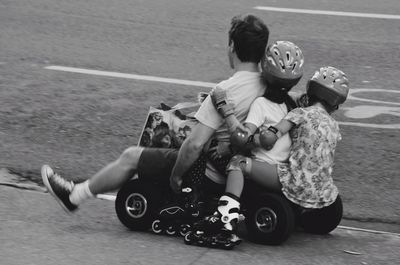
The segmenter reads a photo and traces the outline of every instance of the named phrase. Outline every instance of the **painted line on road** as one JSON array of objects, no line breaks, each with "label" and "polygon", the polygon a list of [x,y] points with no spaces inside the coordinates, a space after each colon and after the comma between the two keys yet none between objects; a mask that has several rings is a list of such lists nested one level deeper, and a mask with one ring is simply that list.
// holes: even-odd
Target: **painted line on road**
[{"label": "painted line on road", "polygon": [[348,230],[362,232],[378,234],[382,234],[396,236],[400,236],[400,233],[396,233],[383,231],[367,229],[358,228],[354,227],[344,226],[339,225],[337,228],[345,230]]},{"label": "painted line on road", "polygon": [[116,199],[116,195],[106,194],[98,194],[97,193],[96,198],[104,200],[113,201],[117,200]]},{"label": "painted line on road", "polygon": [[374,124],[366,123],[348,122],[344,122],[338,121],[338,122],[340,125],[349,126],[361,127],[368,128],[387,129],[400,129],[400,124]]},{"label": "painted line on road", "polygon": [[115,72],[95,70],[79,68],[60,66],[48,66],[44,69],[52,70],[84,74],[112,77],[121,78],[149,81],[167,83],[191,86],[201,87],[214,88],[215,84],[213,83],[197,81],[186,80],[160,77],[143,75],[132,74]]},{"label": "painted line on road", "polygon": [[[131,74],[115,72],[107,71],[94,70],[90,69],[78,68],[62,66],[48,66],[44,69],[75,73],[102,76],[118,78],[126,78],[131,79],[148,81],[155,82],[159,82],[182,85],[199,87],[214,88],[216,84],[208,82],[186,80],[171,78],[167,78],[152,76]],[[400,103],[394,102],[389,102],[376,100],[366,99],[354,96],[352,95],[359,92],[389,92],[400,93],[400,91],[393,90],[377,89],[357,89],[355,88],[350,91],[350,93],[347,100],[353,100],[364,101],[374,103],[400,105]],[[339,124],[347,126],[351,126],[371,128],[390,129],[400,129],[400,124],[372,124],[368,123],[348,122],[339,122]]]},{"label": "painted line on road", "polygon": [[293,13],[310,14],[323,15],[340,16],[355,17],[368,18],[389,19],[393,19],[397,20],[400,19],[400,15],[383,14],[373,13],[365,13],[351,12],[333,11],[319,10],[305,9],[283,8],[267,6],[257,6],[253,8],[256,9],[266,11],[282,12]]}]

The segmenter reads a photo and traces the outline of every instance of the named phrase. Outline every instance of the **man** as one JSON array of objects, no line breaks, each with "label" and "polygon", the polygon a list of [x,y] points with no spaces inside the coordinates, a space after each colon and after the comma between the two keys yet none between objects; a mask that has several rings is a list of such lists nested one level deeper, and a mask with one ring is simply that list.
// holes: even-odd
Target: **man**
[{"label": "man", "polygon": [[[220,142],[229,142],[229,134],[224,122],[211,102],[211,98],[207,96],[195,116],[199,122],[193,129],[191,134],[184,142],[179,151],[172,149],[146,148],[133,146],[125,150],[118,159],[110,163],[86,181],[76,184],[63,178],[46,165],[42,167],[42,179],[49,191],[66,211],[74,211],[84,201],[98,194],[118,189],[136,173],[142,178],[152,178],[159,183],[165,181],[175,192],[179,192],[183,176],[199,157],[203,149],[207,149],[208,144],[212,139],[216,139]],[[234,114],[241,123],[245,120],[251,104],[255,98],[263,95],[265,88],[262,82],[258,64],[264,55],[269,35],[269,30],[262,20],[252,15],[237,16],[232,19],[229,33],[228,56],[230,67],[234,70],[234,74],[228,79],[220,82],[217,86],[227,90],[227,100],[235,106]],[[207,163],[206,176],[216,183],[223,184],[224,180],[211,163]]]}]

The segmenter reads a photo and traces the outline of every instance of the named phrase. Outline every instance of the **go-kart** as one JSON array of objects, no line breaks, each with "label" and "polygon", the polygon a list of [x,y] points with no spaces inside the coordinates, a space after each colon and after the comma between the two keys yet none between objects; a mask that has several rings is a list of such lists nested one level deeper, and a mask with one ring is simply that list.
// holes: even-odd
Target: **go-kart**
[{"label": "go-kart", "polygon": [[[270,192],[261,188],[252,182],[246,182],[241,203],[241,213],[244,217],[244,222],[248,237],[251,241],[267,245],[279,245],[287,240],[296,227],[300,227],[306,232],[317,234],[327,234],[336,228],[341,221],[343,208],[340,195],[332,205],[321,209],[305,209],[295,205],[288,200],[281,194]],[[195,221],[205,215],[194,216],[174,213],[172,220],[164,219],[160,214],[160,209],[169,201],[173,203],[175,196],[167,187],[162,187],[137,178],[129,181],[119,190],[115,203],[115,207],[117,215],[122,224],[132,230],[139,231],[146,231],[151,229],[154,233],[185,236]],[[219,194],[207,194],[208,201],[204,207],[208,208],[202,213],[210,213],[214,210]],[[171,210],[178,210],[171,207]]]},{"label": "go-kart", "polygon": [[[332,205],[321,209],[304,209],[292,203],[282,194],[271,192],[264,189],[252,182],[246,181],[241,201],[241,211],[249,239],[255,242],[268,245],[279,245],[287,240],[296,227],[300,227],[306,232],[318,234],[327,234],[337,227],[341,220],[343,210],[340,195]],[[116,212],[119,219],[127,228],[137,231],[144,231],[152,229],[153,233],[185,236],[192,227],[194,222],[215,211],[217,201],[221,193],[212,193],[204,194],[205,199],[198,212],[188,212],[177,206],[183,204],[177,203],[178,199],[167,186],[151,182],[139,176],[128,181],[118,192],[115,203]],[[172,108],[162,104],[160,108],[150,108],[149,114],[139,142],[143,144],[149,140],[145,134],[147,126],[158,117],[172,128],[178,134],[193,125],[193,120],[190,115],[185,115],[180,111],[184,108],[196,107],[196,104],[181,103]],[[170,203],[171,207],[164,207]]]}]

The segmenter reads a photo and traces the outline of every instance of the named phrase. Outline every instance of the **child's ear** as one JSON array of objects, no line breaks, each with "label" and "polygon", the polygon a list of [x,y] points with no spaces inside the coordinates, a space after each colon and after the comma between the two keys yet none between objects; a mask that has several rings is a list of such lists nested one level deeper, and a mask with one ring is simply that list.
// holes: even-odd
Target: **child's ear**
[{"label": "child's ear", "polygon": [[235,51],[233,40],[229,45],[229,52],[234,53]]}]

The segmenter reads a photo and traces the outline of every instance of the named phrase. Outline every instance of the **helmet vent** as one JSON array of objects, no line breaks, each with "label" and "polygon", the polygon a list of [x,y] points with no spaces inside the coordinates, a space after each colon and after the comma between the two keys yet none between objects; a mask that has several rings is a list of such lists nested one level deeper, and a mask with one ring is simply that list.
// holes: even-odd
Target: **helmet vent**
[{"label": "helmet vent", "polygon": [[285,69],[285,65],[283,61],[281,60],[279,60],[279,63],[282,69],[284,70]]},{"label": "helmet vent", "polygon": [[270,57],[268,57],[267,60],[274,66],[276,66],[276,64],[274,60]]}]

